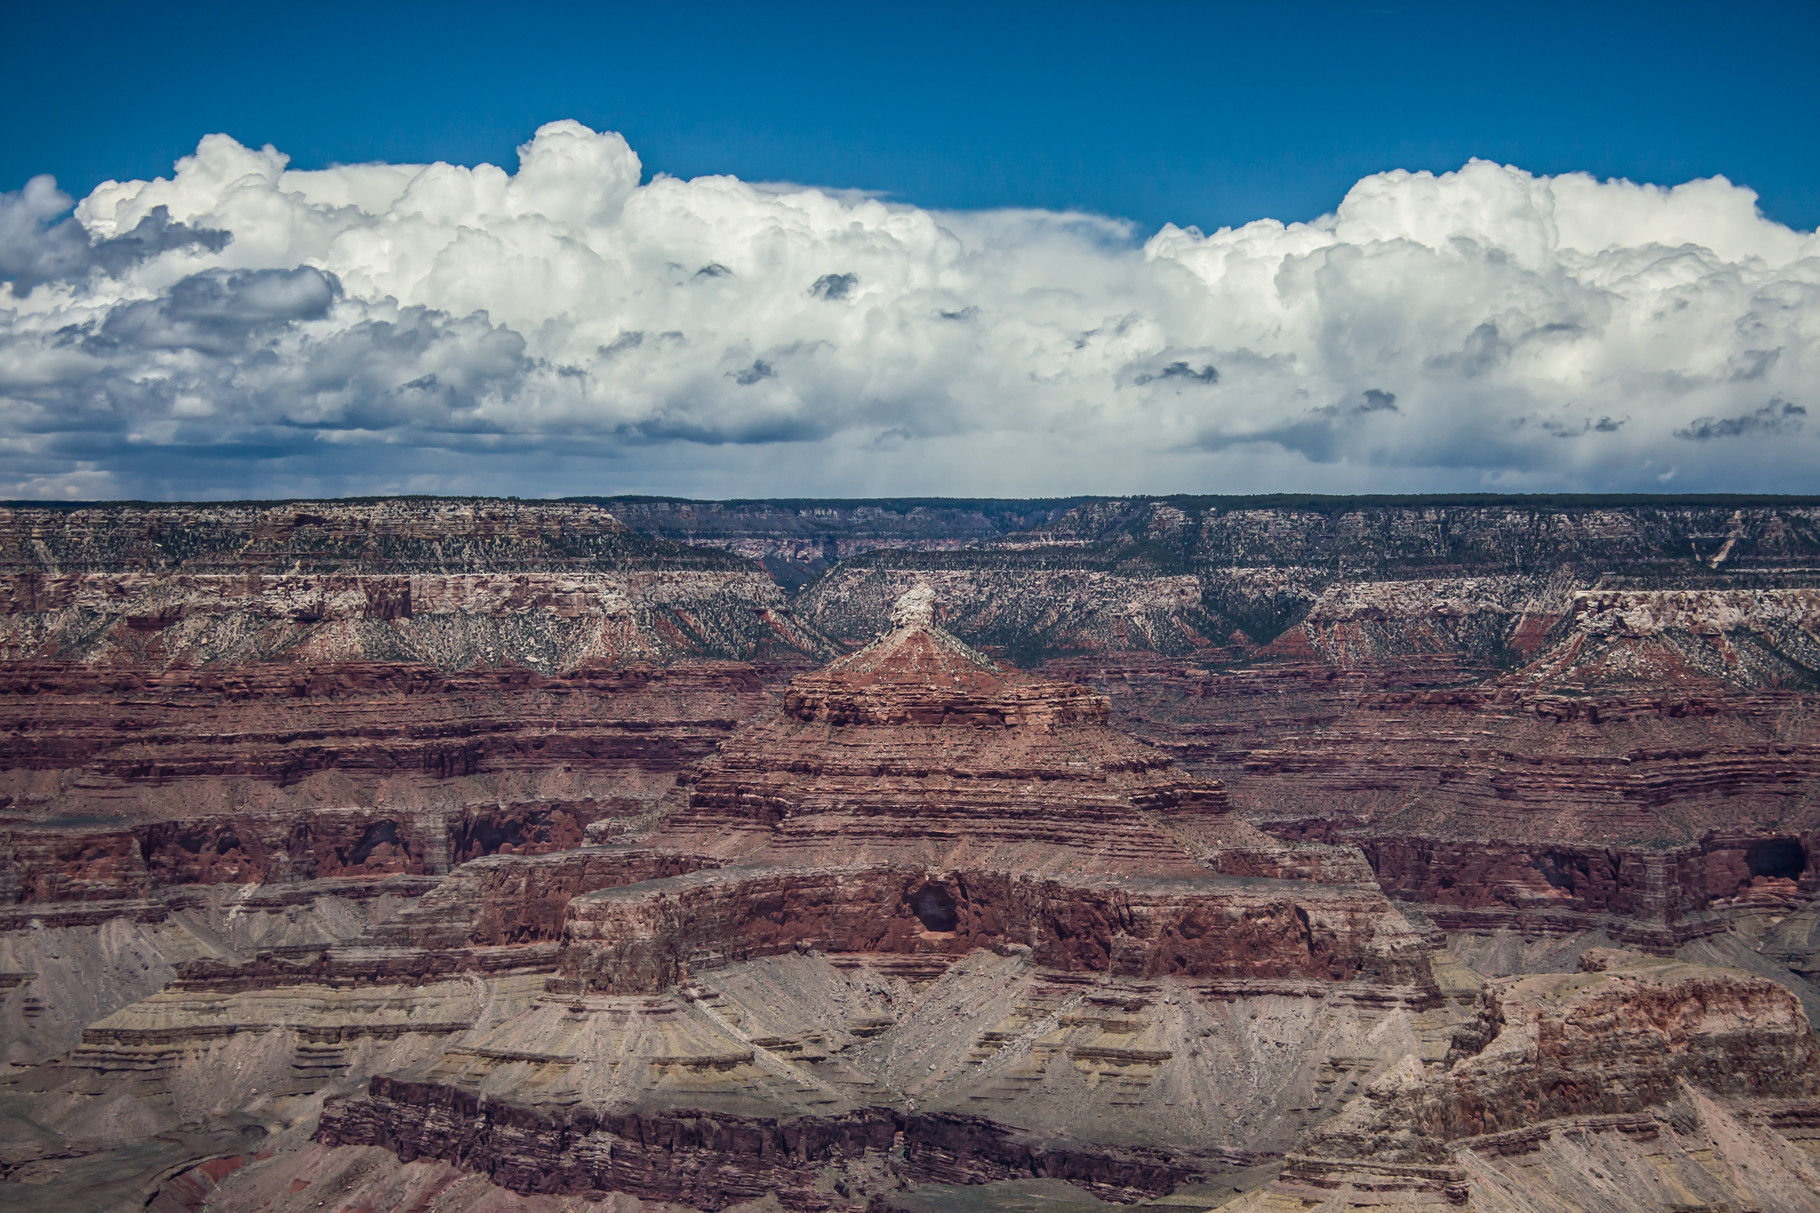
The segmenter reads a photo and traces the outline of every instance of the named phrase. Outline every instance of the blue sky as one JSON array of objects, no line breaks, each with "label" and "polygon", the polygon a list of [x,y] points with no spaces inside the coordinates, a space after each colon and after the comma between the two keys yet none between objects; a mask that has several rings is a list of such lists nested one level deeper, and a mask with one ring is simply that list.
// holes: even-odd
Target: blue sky
[{"label": "blue sky", "polygon": [[650,170],[872,189],[931,208],[1046,207],[1212,227],[1260,218],[1307,219],[1331,209],[1356,179],[1389,168],[1448,170],[1476,155],[1547,174],[1575,170],[1665,184],[1721,173],[1756,190],[1769,217],[1806,230],[1820,222],[1820,3],[1395,3],[1329,4],[529,4],[11,5],[8,121],[0,126],[0,189],[48,172],[76,197],[100,180],[161,174],[205,132],[225,131],[251,147],[274,142],[301,168],[371,160],[511,163],[514,148],[540,123],[564,117],[624,133]]},{"label": "blue sky", "polygon": [[213,497],[403,492],[662,493],[697,496],[1335,491],[1820,491],[1820,71],[1820,4],[1358,4],[336,5],[14,6],[7,14],[9,104],[0,131],[0,498]]}]

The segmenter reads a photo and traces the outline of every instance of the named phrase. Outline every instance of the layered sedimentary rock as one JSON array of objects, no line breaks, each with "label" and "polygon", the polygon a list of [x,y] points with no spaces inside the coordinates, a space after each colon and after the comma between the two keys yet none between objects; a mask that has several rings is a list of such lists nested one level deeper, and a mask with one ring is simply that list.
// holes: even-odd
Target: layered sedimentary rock
[{"label": "layered sedimentary rock", "polygon": [[[714,1208],[773,1189],[792,1207],[832,1207],[901,1182],[976,1182],[1037,1173],[1126,1197],[1164,1192],[1196,1175],[1242,1166],[1296,1129],[1272,1099],[1253,1107],[1200,1063],[1203,1045],[1247,1005],[1293,1004],[1300,1049],[1267,1064],[1280,1084],[1311,1085],[1315,1042],[1381,1031],[1410,1042],[1451,1020],[1420,936],[1382,898],[1356,850],[1276,841],[1232,816],[1219,785],[1182,774],[1166,754],[1110,729],[1105,699],[1075,684],[1048,682],[1002,668],[936,626],[933,595],[924,587],[902,597],[892,631],[870,647],[789,684],[779,713],[741,729],[691,776],[687,798],[639,842],[648,856],[690,856],[696,870],[582,891],[572,882],[557,967],[539,1004],[487,1034],[454,1039],[438,1058],[387,1076],[324,1111],[323,1140],[458,1161],[520,1191],[623,1191]],[[563,856],[483,860],[499,876],[557,871]]]},{"label": "layered sedimentary rock", "polygon": [[857,641],[880,627],[895,596],[919,578],[938,586],[955,633],[990,652],[1018,652],[1026,662],[1073,653],[1148,652],[1180,656],[1211,646],[1254,651],[1293,631],[1315,647],[1359,657],[1431,655],[1483,672],[1537,651],[1576,589],[1767,589],[1811,586],[1820,547],[1820,511],[1812,501],[1777,503],[1654,499],[1622,504],[1590,498],[1518,499],[1489,497],[1457,500],[1184,498],[1085,502],[1044,526],[976,544],[964,552],[877,552],[830,571],[804,590],[797,612],[829,635]]},{"label": "layered sedimentary rock", "polygon": [[1326,1155],[1370,1157],[1396,1163],[1439,1160],[1444,1142],[1498,1133],[1565,1116],[1631,1113],[1671,1101],[1684,1082],[1722,1099],[1759,1100],[1820,1097],[1820,1052],[1798,1000],[1771,981],[1618,951],[1595,949],[1581,955],[1581,972],[1505,979],[1488,983],[1482,992],[1478,1031],[1456,1042],[1462,1056],[1432,1083],[1420,1067],[1406,1064],[1377,1084],[1371,1098],[1315,1133],[1308,1144]]},{"label": "layered sedimentary rock", "polygon": [[477,855],[573,848],[592,823],[646,813],[676,770],[705,754],[738,723],[771,703],[764,671],[723,658],[765,656],[800,662],[818,643],[788,623],[780,590],[754,565],[721,553],[649,540],[593,506],[437,501],[194,507],[23,508],[0,511],[0,733],[0,903],[16,905],[145,898],[173,886],[438,873]]},{"label": "layered sedimentary rock", "polygon": [[[1358,840],[1397,894],[1448,907],[1470,899],[1503,912],[1558,909],[1631,918],[1656,933],[1719,902],[1801,893],[1819,769],[1808,708],[1820,663],[1811,569],[1815,558],[1813,509],[1482,505],[1424,509],[1335,503],[1314,509],[1257,510],[1176,501],[1080,507],[1042,531],[961,554],[881,554],[832,572],[807,590],[797,609],[834,634],[878,615],[877,601],[915,577],[935,578],[949,600],[948,624],[977,644],[1038,651],[1055,670],[1107,692],[1121,720],[1195,768],[1225,779],[1241,812],[1284,836]],[[1487,883],[1450,870],[1455,862],[1500,873]]]},{"label": "layered sedimentary rock", "polygon": [[[1583,955],[1580,972],[1490,982],[1481,992],[1478,1024],[1462,1033],[1447,1061],[1426,1067],[1413,1055],[1371,1083],[1361,1099],[1305,1137],[1273,1188],[1230,1207],[1248,1209],[1443,1204],[1481,1208],[1532,1208],[1536,1175],[1568,1162],[1566,1143],[1601,1137],[1616,1138],[1608,1159],[1581,1158],[1588,1186],[1564,1198],[1586,1210],[1707,1207],[1820,1208],[1820,1172],[1807,1148],[1820,1121],[1820,1055],[1808,1020],[1791,994],[1768,980],[1597,948]],[[1634,1173],[1614,1184],[1596,1161]]]},{"label": "layered sedimentary rock", "polygon": [[[7,612],[0,626],[0,1033],[0,1169],[25,1191],[95,1193],[88,1208],[567,1207],[650,1199],[718,1208],[773,1192],[789,1207],[956,1207],[1017,1200],[1177,1198],[1217,1202],[1282,1170],[1252,1201],[1537,1209],[1807,1208],[1815,1126],[1810,1037],[1778,986],[1682,962],[1746,966],[1820,1008],[1815,738],[1817,533],[1812,503],[1173,500],[1015,503],[392,502],[12,510],[0,528]],[[1659,953],[1663,964],[1587,951],[1615,941]]]},{"label": "layered sedimentary rock", "polygon": [[877,552],[829,571],[798,596],[797,613],[838,638],[874,625],[892,596],[920,578],[941,589],[946,627],[990,652],[1011,653],[1106,693],[1120,723],[1227,785],[1238,813],[1281,837],[1358,843],[1386,890],[1447,931],[1592,934],[1661,951],[1719,936],[1748,949],[1758,926],[1804,907],[1820,880],[1812,860],[1820,775],[1811,701],[1820,679],[1820,617],[1815,614],[1816,518],[1812,503],[1496,501],[1413,504],[1335,500],[1273,503],[1183,499],[1080,505],[1046,526],[953,553]]},{"label": "layered sedimentary rock", "polygon": [[40,657],[156,667],[282,659],[297,663],[411,659],[446,669],[505,664],[548,671],[685,657],[750,657],[813,651],[817,641],[789,624],[781,591],[760,568],[733,555],[640,536],[595,505],[445,500],[305,503],[242,506],[42,508],[17,506],[0,512],[0,567],[7,573],[0,646],[10,660]]},{"label": "layered sedimentary rock", "polygon": [[841,501],[818,500],[709,502],[647,497],[590,498],[634,529],[658,538],[732,551],[761,563],[781,585],[793,590],[838,563],[875,550],[952,551],[1053,522],[1082,499],[1038,500],[968,500],[951,498]]},{"label": "layered sedimentary rock", "polygon": [[[262,949],[346,946],[433,887],[440,875],[482,856],[560,853],[647,826],[677,776],[747,718],[771,708],[778,671],[807,665],[821,643],[792,626],[782,592],[760,568],[736,556],[642,537],[596,506],[426,500],[209,506],[11,507],[0,511],[0,970],[13,975],[0,998],[6,1060],[31,1064],[77,1044],[82,1030],[153,992],[193,963],[247,960]],[[472,938],[538,938],[539,908],[527,898]]]},{"label": "layered sedimentary rock", "polygon": [[768,705],[771,695],[751,667],[732,663],[585,671],[552,677],[522,670],[445,673],[413,665],[272,666],[139,673],[47,664],[10,666],[0,678],[0,712],[6,719],[0,843],[10,854],[2,895],[11,904],[138,896],[166,886],[446,871],[451,864],[503,850],[526,853],[576,847],[590,824],[645,812],[678,769],[709,752],[737,723]]},{"label": "layered sedimentary rock", "polygon": [[1726,930],[1739,913],[1788,913],[1807,903],[1820,883],[1813,861],[1820,745],[1797,673],[1813,642],[1811,591],[1727,592],[1577,595],[1553,645],[1524,666],[1466,688],[1359,690],[1350,704],[1253,748],[1229,750],[1209,765],[1223,769],[1252,819],[1285,836],[1353,840],[1364,849],[1387,892],[1424,904],[1431,920],[1450,929],[1600,930],[1657,948]]},{"label": "layered sedimentary rock", "polygon": [[[1195,581],[1194,609],[1215,612],[1242,632],[1194,649],[1147,641],[1157,630],[1041,633],[1041,643],[1077,650],[1051,666],[1108,692],[1121,719],[1197,768],[1225,778],[1242,813],[1284,836],[1358,840],[1395,893],[1441,907],[1437,921],[1467,923],[1458,908],[1485,909],[1471,925],[1612,928],[1658,947],[1727,925],[1704,914],[1739,902],[1802,904],[1817,773],[1808,705],[1817,664],[1811,509],[1349,508],[1319,512],[1222,511],[1155,502],[1116,525],[1072,513],[1073,556],[1058,525],[1027,550],[975,554],[966,570],[933,570],[958,597],[949,621],[972,639],[1008,643],[993,630],[1022,579],[1099,576],[1113,602],[1145,566]],[[938,558],[897,555],[833,574],[807,595],[818,622],[838,632],[843,613]]]},{"label": "layered sedimentary rock", "polygon": [[[837,952],[946,952],[1013,944],[1029,947],[1039,964],[1135,975],[1314,977],[1344,981],[1369,971],[1385,982],[1420,982],[1419,942],[1375,893],[1355,851],[1320,846],[1286,847],[1232,816],[1219,785],[1183,776],[1166,754],[1107,727],[1108,702],[1079,685],[1041,681],[1001,669],[933,624],[934,595],[924,586],[901,598],[892,632],[870,647],[790,684],[780,713],[731,737],[692,783],[688,806],[667,818],[653,843],[721,856],[727,864],[671,884],[602,891],[575,902],[569,937],[579,980],[606,988],[662,987],[698,954],[762,955],[807,941]],[[634,939],[649,955],[631,959]]]}]

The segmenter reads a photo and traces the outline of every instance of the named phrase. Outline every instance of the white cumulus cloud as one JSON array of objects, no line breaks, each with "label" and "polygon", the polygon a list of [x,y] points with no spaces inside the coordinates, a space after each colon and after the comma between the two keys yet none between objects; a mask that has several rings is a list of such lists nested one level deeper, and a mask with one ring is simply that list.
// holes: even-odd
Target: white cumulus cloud
[{"label": "white cumulus cloud", "polygon": [[850,191],[644,175],[625,139],[565,120],[539,129],[512,174],[492,165],[360,165],[292,172],[283,154],[212,134],[165,179],[104,183],[75,205],[43,177],[0,202],[0,495],[248,495],[399,490],[730,494],[1512,489],[1820,490],[1820,240],[1763,218],[1752,192],[1718,177],[1666,188],[1472,162],[1449,174],[1386,172],[1358,182],[1331,214],[1307,223],[1258,222],[1209,234],[1169,224],[1146,240],[1116,219],[1040,211],[938,213]]}]

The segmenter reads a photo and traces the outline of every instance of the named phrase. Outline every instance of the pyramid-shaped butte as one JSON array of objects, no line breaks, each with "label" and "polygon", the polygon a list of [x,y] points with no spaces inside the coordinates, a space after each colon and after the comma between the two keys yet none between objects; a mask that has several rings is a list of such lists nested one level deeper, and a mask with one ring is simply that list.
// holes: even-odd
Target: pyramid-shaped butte
[{"label": "pyramid-shaped butte", "polygon": [[892,630],[872,645],[790,685],[781,712],[736,734],[701,769],[688,801],[650,841],[660,846],[714,858],[717,869],[580,896],[570,903],[564,969],[579,989],[625,992],[660,989],[699,965],[806,947],[826,953],[919,957],[932,970],[977,948],[1028,947],[1036,963],[1070,972],[1423,983],[1420,939],[1385,902],[1357,850],[1281,844],[1231,814],[1222,785],[1179,771],[1168,754],[1111,727],[1107,699],[1080,685],[1042,680],[1000,667],[937,626],[929,591],[919,588],[899,600]]},{"label": "pyramid-shaped butte", "polygon": [[892,611],[894,629],[868,647],[792,684],[786,703],[786,714],[796,720],[834,724],[917,725],[971,724],[985,726],[1106,724],[1108,701],[1077,684],[1040,681],[1006,671],[935,624],[933,595],[925,586],[905,593]]},{"label": "pyramid-shaped butte", "polygon": [[1279,844],[1230,815],[1220,784],[1183,777],[1167,754],[1110,727],[1108,700],[1078,684],[1044,681],[1000,667],[934,624],[930,592],[921,588],[906,594],[894,613],[895,628],[872,645],[790,684],[781,713],[730,738],[693,788],[689,809],[673,818],[664,840],[672,845],[752,862],[798,866],[903,863],[1073,877],[1092,875],[1205,876],[1207,852],[1241,847],[1276,853]]},{"label": "pyramid-shaped butte", "polygon": [[556,970],[539,989],[500,996],[498,1018],[324,1109],[321,1140],[482,1167],[507,1187],[547,1193],[629,1192],[711,1210],[773,1192],[792,1210],[858,1209],[901,1184],[1057,1175],[1128,1201],[1287,1147],[1302,1122],[1284,1110],[1327,1097],[1314,1061],[1336,1053],[1344,1067],[1425,1030],[1444,1051],[1450,1021],[1422,1027],[1441,1000],[1424,940],[1384,898],[1356,848],[1277,843],[1230,813],[1221,785],[1177,770],[1168,755],[1111,727],[1107,701],[1089,689],[1005,670],[940,629],[924,590],[900,601],[893,629],[874,644],[790,685],[779,712],[738,732],[694,772],[687,798],[640,840],[553,856],[500,856],[466,865],[491,900],[533,899],[575,873],[604,882],[568,898]]}]

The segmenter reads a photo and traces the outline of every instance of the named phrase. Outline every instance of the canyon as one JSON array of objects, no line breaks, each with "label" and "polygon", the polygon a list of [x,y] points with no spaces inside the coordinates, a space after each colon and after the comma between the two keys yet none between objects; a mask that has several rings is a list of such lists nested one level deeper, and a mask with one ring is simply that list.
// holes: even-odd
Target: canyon
[{"label": "canyon", "polygon": [[91,1209],[525,1208],[1066,1209],[1151,1201],[1192,1208],[1820,1209],[1820,610],[1820,501],[1754,498],[1176,498],[1031,501],[715,502],[418,498],[304,502],[0,507],[0,1199]]}]

